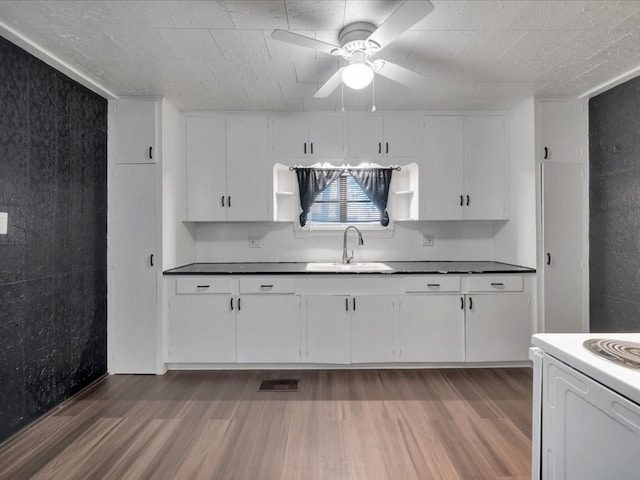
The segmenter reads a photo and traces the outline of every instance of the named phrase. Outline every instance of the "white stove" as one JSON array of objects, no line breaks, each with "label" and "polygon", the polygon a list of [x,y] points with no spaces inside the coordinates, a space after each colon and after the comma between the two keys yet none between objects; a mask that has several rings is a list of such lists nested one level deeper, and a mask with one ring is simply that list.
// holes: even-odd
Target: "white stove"
[{"label": "white stove", "polygon": [[[534,388],[532,478],[548,480],[603,480],[640,480],[640,369],[633,367],[636,351],[635,344],[640,344],[640,334],[539,334],[533,336],[533,346],[529,354],[534,364]],[[585,342],[590,343],[593,350],[607,352],[604,357],[585,347]],[[620,357],[627,365],[615,362],[615,357]],[[593,342],[594,338],[604,341]]]}]

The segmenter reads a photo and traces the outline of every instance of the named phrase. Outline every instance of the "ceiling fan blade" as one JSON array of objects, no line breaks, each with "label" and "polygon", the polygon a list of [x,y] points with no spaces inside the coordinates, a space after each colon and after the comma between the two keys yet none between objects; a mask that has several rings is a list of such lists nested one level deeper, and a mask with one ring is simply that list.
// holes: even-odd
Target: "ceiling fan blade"
[{"label": "ceiling fan blade", "polygon": [[407,0],[381,25],[367,38],[372,41],[378,44],[382,49],[433,11],[434,7],[429,0]]},{"label": "ceiling fan blade", "polygon": [[341,84],[342,80],[342,72],[344,69],[344,67],[337,70],[320,88],[313,96],[315,98],[326,98]]},{"label": "ceiling fan blade", "polygon": [[413,71],[390,62],[382,60],[377,60],[374,62],[375,72],[389,79],[409,87],[418,88],[426,85],[427,78]]},{"label": "ceiling fan blade", "polygon": [[330,54],[339,47],[308,37],[290,32],[285,30],[277,29],[272,32],[271,36],[273,39],[289,43],[295,45]]}]

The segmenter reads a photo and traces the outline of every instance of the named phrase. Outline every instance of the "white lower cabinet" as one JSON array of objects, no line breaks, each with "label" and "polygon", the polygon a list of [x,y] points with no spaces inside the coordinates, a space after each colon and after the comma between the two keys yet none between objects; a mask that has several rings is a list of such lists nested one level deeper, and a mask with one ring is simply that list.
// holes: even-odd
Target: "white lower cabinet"
[{"label": "white lower cabinet", "polygon": [[351,363],[386,363],[395,361],[395,314],[396,296],[355,296],[350,299],[352,310],[351,333]]},{"label": "white lower cabinet", "polygon": [[233,296],[226,294],[181,294],[174,296],[170,303],[168,331],[169,341],[169,363],[203,363],[236,362],[236,313],[232,308]]},{"label": "white lower cabinet", "polygon": [[300,296],[288,294],[251,294],[238,297],[237,304],[237,362],[242,363],[297,363],[301,362],[300,323],[301,310],[300,301]]},{"label": "white lower cabinet", "polygon": [[349,297],[341,295],[312,295],[306,297],[306,351],[305,359],[306,363],[330,364],[349,364],[351,359],[351,318],[349,312]]},{"label": "white lower cabinet", "polygon": [[400,309],[398,330],[399,342],[399,362],[465,362],[465,322],[464,297],[460,295],[422,294],[404,295],[400,301]]},{"label": "white lower cabinet", "polygon": [[531,313],[530,296],[526,293],[500,293],[496,294],[479,294],[467,295],[465,299],[466,313],[465,337],[466,341],[466,362],[490,362],[523,361],[527,360],[531,336]]}]

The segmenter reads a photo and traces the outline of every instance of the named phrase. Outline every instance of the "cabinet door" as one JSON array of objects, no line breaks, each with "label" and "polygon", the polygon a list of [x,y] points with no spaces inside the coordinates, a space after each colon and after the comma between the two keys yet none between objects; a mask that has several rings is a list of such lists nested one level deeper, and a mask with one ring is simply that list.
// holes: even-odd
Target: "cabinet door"
[{"label": "cabinet door", "polygon": [[551,480],[572,479],[599,479],[634,480],[638,478],[640,470],[640,406],[575,370],[545,354],[543,361],[542,450],[540,457],[542,461],[542,478]]},{"label": "cabinet door", "polygon": [[157,255],[158,222],[157,173],[158,166],[154,164],[115,164],[109,187],[109,233],[108,246],[109,262],[113,267],[113,283],[110,292],[109,336],[109,373],[126,373],[151,374],[156,373],[158,334],[158,311],[157,292],[158,270],[161,260]]},{"label": "cabinet door", "polygon": [[538,157],[544,161],[551,162],[584,163],[588,147],[588,108],[585,100],[571,100],[569,101],[543,101],[539,102],[541,121],[541,137],[542,151]]},{"label": "cabinet door", "polygon": [[236,335],[235,310],[231,309],[231,295],[200,294],[198,295],[176,295],[170,299],[168,326],[169,363],[180,363],[235,362],[236,356]]},{"label": "cabinet door", "polygon": [[239,115],[229,115],[226,122],[227,142],[227,219],[233,221],[268,221],[272,219],[270,211],[272,184],[271,179],[273,175],[268,150],[268,121],[266,117]]},{"label": "cabinet door", "polygon": [[353,158],[366,158],[372,160],[377,160],[383,156],[383,117],[372,115],[354,115],[349,117],[348,122],[348,149],[347,156]]},{"label": "cabinet door", "polygon": [[243,295],[238,299],[237,312],[237,361],[241,363],[291,363],[300,362],[300,349],[301,345],[300,330],[300,296],[290,295],[264,294],[266,295]]},{"label": "cabinet door", "polygon": [[392,157],[417,157],[419,153],[420,139],[420,124],[419,117],[414,114],[384,114],[384,140],[382,152],[385,156]]},{"label": "cabinet door", "polygon": [[524,361],[528,359],[528,350],[530,346],[531,326],[530,300],[528,294],[506,293],[502,294],[476,295],[466,295],[466,362],[495,361]]},{"label": "cabinet door", "polygon": [[320,161],[325,158],[338,158],[343,159],[345,151],[344,146],[344,116],[332,115],[324,114],[326,115],[311,116],[309,119],[309,144],[308,149],[311,158]]},{"label": "cabinet door", "polygon": [[463,362],[465,358],[465,336],[463,295],[440,295],[426,294],[424,295],[405,295],[400,300],[399,333],[399,360],[403,362]]},{"label": "cabinet door", "polygon": [[284,116],[273,116],[273,131],[272,138],[273,158],[278,159],[287,158],[306,157],[309,155],[308,128],[308,118],[300,115],[288,115]]},{"label": "cabinet door", "polygon": [[351,356],[351,363],[358,363],[393,362],[395,358],[395,296],[359,296],[351,298],[352,309]]},{"label": "cabinet door", "polygon": [[573,333],[585,331],[582,294],[583,290],[583,200],[583,165],[577,164],[548,162],[542,164],[542,206],[544,269],[544,333]]},{"label": "cabinet door", "polygon": [[227,219],[226,195],[226,127],[225,117],[221,115],[209,115],[207,116],[188,116],[185,120],[186,166],[187,188],[187,221],[223,221]]},{"label": "cabinet door", "polygon": [[420,220],[455,220],[462,219],[464,207],[460,204],[464,201],[463,168],[464,147],[463,142],[463,116],[426,116],[423,135],[425,155],[420,159],[419,168],[419,180]]},{"label": "cabinet door", "polygon": [[115,146],[115,163],[156,163],[156,117],[157,101],[128,100],[114,102],[114,135],[116,139]]},{"label": "cabinet door", "polygon": [[464,190],[465,196],[464,219],[505,219],[505,173],[506,143],[503,116],[470,116],[464,118]]},{"label": "cabinet door", "polygon": [[306,329],[307,339],[306,362],[327,364],[350,364],[350,340],[351,328],[349,312],[349,303],[351,299],[347,296],[307,296],[306,301]]}]

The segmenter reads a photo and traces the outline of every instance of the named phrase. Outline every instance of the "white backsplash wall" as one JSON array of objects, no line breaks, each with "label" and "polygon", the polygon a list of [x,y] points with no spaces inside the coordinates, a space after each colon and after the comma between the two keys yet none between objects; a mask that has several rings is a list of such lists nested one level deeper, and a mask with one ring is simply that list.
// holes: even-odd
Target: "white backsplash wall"
[{"label": "white backsplash wall", "polygon": [[[291,223],[266,223],[196,223],[196,262],[340,262],[342,255],[342,231],[330,236],[325,234],[303,238],[295,237]],[[464,260],[493,260],[493,233],[505,222],[491,222],[453,221],[449,222],[408,222],[396,223],[393,237],[384,238],[374,232],[363,231],[364,246],[357,246],[357,233],[349,231],[348,248],[355,250],[355,262],[370,261]],[[422,246],[423,234],[431,234],[434,238],[433,246]],[[249,236],[257,237],[261,248],[249,248]]]}]

